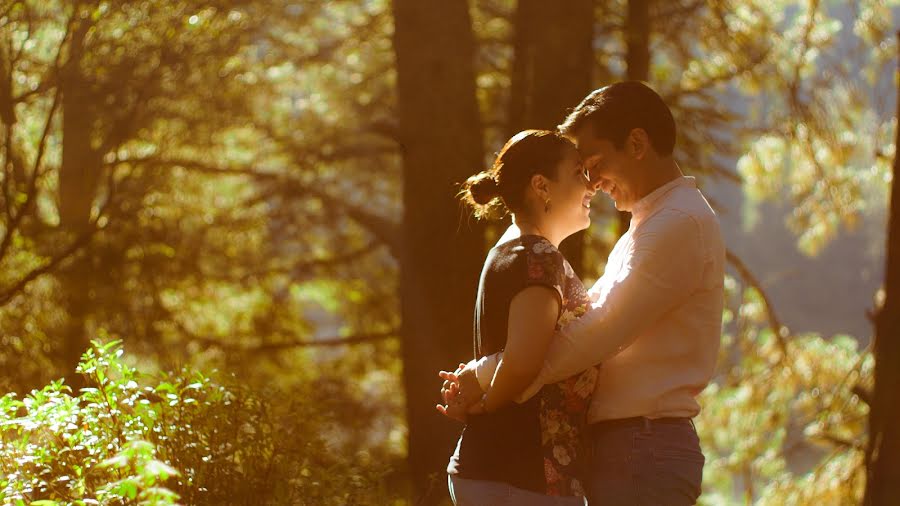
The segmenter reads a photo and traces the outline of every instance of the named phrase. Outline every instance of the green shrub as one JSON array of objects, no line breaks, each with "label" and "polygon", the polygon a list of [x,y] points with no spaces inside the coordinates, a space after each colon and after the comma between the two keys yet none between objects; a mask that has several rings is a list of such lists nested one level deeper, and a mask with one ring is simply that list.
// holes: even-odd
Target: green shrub
[{"label": "green shrub", "polygon": [[0,399],[0,504],[74,504],[79,505],[148,504],[269,504],[330,505],[391,503],[383,486],[386,465],[345,455],[323,435],[337,422],[331,414],[320,411],[313,385],[303,392],[256,392],[234,380],[215,380],[199,372],[186,370],[158,378],[141,375],[123,362],[121,341],[102,343],[95,341],[77,368],[88,384],[76,395],[59,379],[19,400],[13,393]]}]

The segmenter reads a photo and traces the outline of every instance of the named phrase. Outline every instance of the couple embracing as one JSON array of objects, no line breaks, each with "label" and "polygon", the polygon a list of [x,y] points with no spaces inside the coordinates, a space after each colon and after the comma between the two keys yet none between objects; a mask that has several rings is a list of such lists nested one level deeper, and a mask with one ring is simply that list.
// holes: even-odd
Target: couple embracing
[{"label": "couple embracing", "polygon": [[[463,185],[462,198],[482,217],[511,212],[513,222],[487,256],[479,283],[474,322],[474,359],[453,372],[443,372],[441,412],[466,424],[447,469],[451,496],[456,506],[529,505],[691,505],[699,498],[704,460],[692,418],[700,412],[696,398],[713,376],[720,341],[725,253],[718,220],[692,178],[684,175],[672,157],[677,132],[671,112],[658,94],[640,82],[620,82],[592,92],[574,109],[556,131],[526,130],[507,141],[490,170],[474,175]],[[602,277],[587,290],[558,249],[561,240],[589,226],[590,200],[598,190],[613,198],[617,209],[632,212],[630,228],[617,242],[606,263]]]}]

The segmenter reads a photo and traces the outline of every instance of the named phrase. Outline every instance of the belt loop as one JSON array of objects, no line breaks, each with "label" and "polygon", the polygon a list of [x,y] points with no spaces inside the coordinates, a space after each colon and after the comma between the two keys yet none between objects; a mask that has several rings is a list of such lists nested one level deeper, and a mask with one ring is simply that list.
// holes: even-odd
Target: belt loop
[{"label": "belt loop", "polygon": [[644,429],[644,433],[648,433],[652,432],[650,419],[647,417],[642,417]]}]

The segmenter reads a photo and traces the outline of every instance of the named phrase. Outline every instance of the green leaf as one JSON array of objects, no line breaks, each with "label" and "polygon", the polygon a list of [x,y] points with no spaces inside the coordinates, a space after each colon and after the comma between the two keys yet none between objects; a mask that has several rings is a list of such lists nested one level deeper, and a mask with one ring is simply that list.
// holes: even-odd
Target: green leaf
[{"label": "green leaf", "polygon": [[178,471],[164,462],[155,459],[149,461],[144,468],[142,475],[148,477],[153,477],[163,481],[170,477],[179,475]]},{"label": "green leaf", "polygon": [[99,464],[99,467],[110,467],[121,468],[127,466],[129,460],[127,456],[121,453],[116,455],[105,460]]},{"label": "green leaf", "polygon": [[167,382],[163,382],[156,386],[156,392],[166,392],[174,394],[177,393],[177,388],[172,384]]},{"label": "green leaf", "polygon": [[138,485],[134,479],[135,478],[128,478],[121,481],[118,486],[117,491],[120,495],[124,495],[130,499],[134,499],[137,495],[138,489]]}]

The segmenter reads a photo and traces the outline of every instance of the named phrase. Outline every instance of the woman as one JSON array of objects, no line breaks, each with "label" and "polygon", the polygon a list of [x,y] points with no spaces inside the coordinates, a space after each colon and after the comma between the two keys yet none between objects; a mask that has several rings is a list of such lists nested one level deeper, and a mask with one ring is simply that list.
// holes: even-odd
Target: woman
[{"label": "woman", "polygon": [[504,212],[512,213],[513,223],[489,253],[482,272],[475,311],[475,358],[503,351],[503,358],[485,395],[470,412],[466,426],[448,466],[450,494],[457,506],[510,504],[519,505],[584,505],[583,490],[578,478],[581,464],[580,433],[598,371],[592,368],[563,382],[545,386],[535,395],[521,404],[513,402],[539,374],[551,337],[563,324],[585,313],[590,303],[585,288],[557,247],[564,238],[589,226],[590,199],[593,195],[588,176],[573,144],[555,132],[529,129],[512,137],[499,153],[491,169],[468,178],[460,195],[479,217],[492,217]]}]

